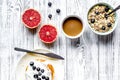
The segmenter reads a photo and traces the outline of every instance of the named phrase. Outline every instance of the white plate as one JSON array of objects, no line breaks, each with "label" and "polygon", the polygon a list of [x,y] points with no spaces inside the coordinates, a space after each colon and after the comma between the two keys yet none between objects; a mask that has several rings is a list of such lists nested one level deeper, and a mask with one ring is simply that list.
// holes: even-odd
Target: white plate
[{"label": "white plate", "polygon": [[[28,53],[26,54],[22,57],[18,63],[17,68],[16,66],[15,74],[16,80],[26,80],[25,77],[25,70],[27,65],[31,60],[38,59],[45,59],[47,62],[48,63],[52,64],[54,68],[55,71],[55,75],[54,80],[64,80],[64,62],[61,60],[57,60],[46,57],[38,54],[30,54]],[[51,51],[43,49],[40,49],[36,51],[47,53],[45,52],[51,52]]]}]

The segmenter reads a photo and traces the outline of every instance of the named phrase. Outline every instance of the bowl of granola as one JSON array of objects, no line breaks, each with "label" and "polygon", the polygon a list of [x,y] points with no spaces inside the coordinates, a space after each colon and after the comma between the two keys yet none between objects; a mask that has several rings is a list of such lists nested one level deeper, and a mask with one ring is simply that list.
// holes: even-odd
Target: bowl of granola
[{"label": "bowl of granola", "polygon": [[117,16],[116,12],[115,12],[111,14],[107,17],[105,15],[109,13],[113,10],[113,7],[110,5],[106,3],[98,3],[94,5],[89,9],[89,10],[87,14],[87,18],[90,29],[95,33],[99,35],[107,35],[113,32],[116,27],[117,21]]}]

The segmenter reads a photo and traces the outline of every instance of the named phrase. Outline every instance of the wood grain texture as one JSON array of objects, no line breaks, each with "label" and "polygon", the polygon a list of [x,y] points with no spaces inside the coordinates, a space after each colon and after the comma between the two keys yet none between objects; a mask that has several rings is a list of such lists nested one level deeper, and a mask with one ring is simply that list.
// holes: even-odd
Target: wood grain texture
[{"label": "wood grain texture", "polygon": [[[90,7],[91,6],[98,2],[106,2],[110,4],[115,8],[116,6],[120,4],[120,1],[116,0],[65,0],[0,0],[0,52],[0,80],[15,80],[14,71],[15,65],[24,54],[19,53],[14,51],[13,49],[15,46],[18,47],[26,48],[34,50],[35,49],[44,48],[49,49],[60,55],[64,57],[65,59],[64,64],[63,62],[65,73],[64,72],[65,77],[64,80],[120,80],[120,36],[119,38],[120,33],[120,29],[119,27],[120,23],[120,19],[118,19],[118,23],[117,27],[113,33],[109,35],[105,36],[99,36],[95,34],[89,29],[86,18],[87,16],[87,12]],[[68,15],[77,15],[81,17],[85,23],[85,31],[83,35],[79,38],[74,40],[71,40],[67,38],[62,34],[61,28],[62,20]],[[24,10],[29,8],[33,8],[37,10],[41,13],[42,19],[42,21],[40,25],[37,29],[31,30],[27,29],[22,23],[21,20],[21,16]],[[50,45],[47,45],[43,43],[39,40],[38,33],[40,26],[44,25],[45,24],[50,24],[55,25],[58,30],[59,36],[57,40],[54,44]],[[58,15],[56,12],[56,8],[57,9],[60,8],[62,12]],[[53,15],[52,20],[48,19],[48,14],[52,14]],[[50,1],[53,3],[51,8],[48,7],[48,2]],[[120,14],[120,11],[117,11],[118,14]]]}]

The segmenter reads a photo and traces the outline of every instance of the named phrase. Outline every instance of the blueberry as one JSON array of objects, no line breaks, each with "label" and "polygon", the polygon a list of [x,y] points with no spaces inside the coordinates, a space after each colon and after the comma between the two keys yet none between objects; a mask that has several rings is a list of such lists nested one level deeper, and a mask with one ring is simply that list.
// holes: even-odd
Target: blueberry
[{"label": "blueberry", "polygon": [[43,74],[42,79],[45,79],[45,76]]},{"label": "blueberry", "polygon": [[56,9],[56,11],[59,15],[60,12],[60,9]]},{"label": "blueberry", "polygon": [[49,80],[49,77],[46,77],[46,80]]},{"label": "blueberry", "polygon": [[94,23],[95,21],[95,19],[91,19],[91,23]]},{"label": "blueberry", "polygon": [[48,17],[50,20],[52,18],[52,14],[49,14]]},{"label": "blueberry", "polygon": [[41,69],[41,72],[44,73],[44,69]]},{"label": "blueberry", "polygon": [[108,23],[107,26],[110,27],[113,25],[110,23]]},{"label": "blueberry", "polygon": [[39,72],[38,75],[39,76],[41,76],[43,74]]},{"label": "blueberry", "polygon": [[32,69],[35,70],[36,68],[36,66],[33,66]]},{"label": "blueberry", "polygon": [[108,18],[108,14],[106,14],[103,16],[107,19]]},{"label": "blueberry", "polygon": [[41,78],[37,78],[37,80],[41,80]]},{"label": "blueberry", "polygon": [[52,5],[52,3],[50,2],[48,2],[48,6],[51,7]]},{"label": "blueberry", "polygon": [[102,30],[105,30],[106,29],[105,26],[102,26]]},{"label": "blueberry", "polygon": [[98,15],[101,13],[97,11],[96,12],[95,10],[95,14]]},{"label": "blueberry", "polygon": [[34,78],[38,78],[38,75],[36,74],[33,75]]},{"label": "blueberry", "polygon": [[108,12],[110,8],[107,6],[106,5],[105,11]]},{"label": "blueberry", "polygon": [[34,64],[35,63],[31,61],[30,64],[30,66],[33,66]]},{"label": "blueberry", "polygon": [[36,68],[37,71],[41,71],[40,70],[39,66],[38,68]]}]

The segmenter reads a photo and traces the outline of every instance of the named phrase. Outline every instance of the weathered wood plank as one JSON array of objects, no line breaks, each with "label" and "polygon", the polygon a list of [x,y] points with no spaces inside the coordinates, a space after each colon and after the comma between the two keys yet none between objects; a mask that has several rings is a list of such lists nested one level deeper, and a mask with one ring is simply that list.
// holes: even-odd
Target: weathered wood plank
[{"label": "weathered wood plank", "polygon": [[[119,80],[119,71],[118,73],[119,69],[119,61],[118,63],[119,59],[119,50],[118,52],[119,48],[119,36],[118,36],[120,33],[119,34],[119,29],[117,28],[113,33],[107,36],[100,36],[98,37],[99,41],[99,80]],[[116,4],[119,3],[120,3],[119,1],[106,0],[105,2],[109,3],[109,4],[113,5],[114,8],[120,4]],[[98,0],[101,2],[104,0]]]},{"label": "weathered wood plank", "polygon": [[[0,76],[1,80],[5,79],[8,80],[9,80],[11,75],[10,76],[11,69],[10,65],[11,61],[10,56],[11,58],[11,50],[12,44],[11,43],[13,39],[12,38],[12,31],[13,27],[12,29],[12,23],[10,22],[13,22],[9,19],[13,16],[11,16],[12,12],[10,8],[9,10],[8,6],[11,4],[10,1],[7,1],[5,0],[0,2],[2,3],[1,6],[1,16],[2,14],[1,19],[1,24],[0,31],[1,29],[0,38],[1,36],[0,44],[0,48],[1,54],[0,52],[1,61],[1,65],[0,63],[1,68],[0,72],[1,74],[1,78]],[[4,76],[5,75],[7,76]]]},{"label": "weathered wood plank", "polygon": [[[66,58],[65,59],[64,63],[65,67],[65,76],[64,80],[72,80],[76,79],[85,80],[119,80],[120,78],[120,53],[119,55],[120,49],[120,36],[119,38],[120,30],[119,28],[120,20],[119,18],[118,23],[116,30],[111,34],[107,36],[99,36],[94,34],[88,27],[88,25],[86,19],[87,15],[86,14],[89,7],[98,2],[106,2],[112,5],[115,7],[120,4],[120,1],[116,0],[105,0],[107,1],[102,0],[25,0],[1,0],[0,3],[0,18],[1,16],[0,23],[0,31],[1,29],[0,36],[0,52],[1,50],[0,57],[0,80],[15,80],[15,76],[14,78],[12,77],[13,71],[17,62],[24,54],[18,53],[13,50],[14,46],[32,49],[45,48],[52,50],[57,54],[61,55]],[[85,27],[86,27],[84,35],[80,37],[80,39],[71,40],[67,38],[62,34],[61,27],[62,22],[63,18],[67,15],[71,15],[72,14],[77,15],[81,17],[85,22]],[[27,29],[22,23],[21,20],[21,16],[24,10],[30,8],[34,8],[39,11],[40,11],[42,17],[42,21],[38,29],[32,30]],[[47,24],[47,23],[55,25],[58,29],[59,33],[59,36],[57,40],[54,44],[50,45],[46,45],[39,40],[38,33],[39,29],[43,24]],[[61,14],[59,15],[55,12],[57,8],[61,8]],[[53,14],[53,16],[52,20],[48,20],[48,15],[49,13]],[[51,8],[48,7],[48,2],[51,1],[53,4]],[[118,11],[118,14],[120,14],[120,11]]]}]

